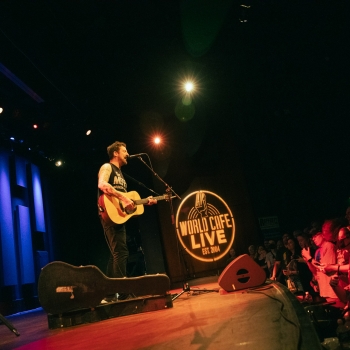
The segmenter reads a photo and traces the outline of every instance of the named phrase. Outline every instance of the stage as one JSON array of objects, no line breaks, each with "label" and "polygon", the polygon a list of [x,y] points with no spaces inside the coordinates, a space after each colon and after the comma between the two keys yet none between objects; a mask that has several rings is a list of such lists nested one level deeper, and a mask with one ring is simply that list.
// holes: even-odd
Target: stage
[{"label": "stage", "polygon": [[[0,350],[20,349],[24,350],[37,349],[124,349],[234,349],[267,349],[271,350],[292,349],[322,349],[316,333],[304,309],[296,297],[280,284],[269,283],[247,290],[241,290],[228,293],[220,289],[215,276],[189,281],[190,290],[175,298],[183,289],[172,290],[173,304],[171,308],[112,318],[102,321],[57,329],[49,329],[48,316],[41,308],[24,314],[5,317],[21,334],[17,338],[4,324],[0,325]],[[196,289],[207,290],[217,290],[209,292],[197,292]]]}]

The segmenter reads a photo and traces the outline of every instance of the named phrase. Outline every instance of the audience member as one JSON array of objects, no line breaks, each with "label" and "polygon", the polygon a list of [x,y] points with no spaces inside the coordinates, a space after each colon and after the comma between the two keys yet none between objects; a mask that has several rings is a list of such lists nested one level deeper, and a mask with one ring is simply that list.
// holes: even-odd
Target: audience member
[{"label": "audience member", "polygon": [[236,259],[237,255],[236,257],[236,253],[234,249],[235,248],[231,248],[229,252],[229,256],[226,261],[226,265],[228,265],[230,263],[235,259]]},{"label": "audience member", "polygon": [[258,255],[257,250],[255,245],[250,245],[248,248],[249,255],[256,263],[257,261],[257,257]]},{"label": "audience member", "polygon": [[297,235],[298,236],[303,233],[302,232],[301,230],[294,230],[293,232],[293,236],[296,240],[297,239]]},{"label": "audience member", "polygon": [[286,285],[285,277],[281,271],[287,268],[285,267],[289,264],[290,260],[291,253],[288,249],[287,244],[288,246],[288,239],[290,238],[289,234],[284,234],[282,237],[283,246],[277,250],[275,262],[271,278],[273,280],[275,280],[285,285]]},{"label": "audience member", "polygon": [[258,249],[258,253],[257,262],[260,267],[265,271],[267,279],[270,275],[269,274],[269,271],[267,267],[266,258],[267,253],[265,247],[263,246],[259,246]]},{"label": "audience member", "polygon": [[310,279],[309,283],[313,289],[311,290],[306,286],[307,282],[307,277],[302,283],[304,286],[304,290],[309,292],[312,297],[314,302],[315,301],[319,302],[323,300],[321,300],[319,294],[319,289],[317,279],[316,269],[312,266],[310,270],[307,260],[304,256],[311,256],[311,259],[314,259],[316,250],[313,244],[311,244],[311,239],[307,233],[303,232],[297,236],[297,240],[301,249],[301,255],[303,260],[299,259],[299,262],[305,264],[309,271],[310,272],[305,275],[309,277],[311,276],[311,281]]},{"label": "audience member", "polygon": [[337,238],[337,265],[327,265],[324,267],[324,271],[327,275],[331,276],[330,284],[338,297],[340,301],[347,305],[347,308],[349,308],[350,293],[349,292],[350,288],[349,284],[350,278],[349,264],[350,254],[350,206],[346,210],[345,218],[347,221],[347,226],[341,227],[339,230]]},{"label": "audience member", "polygon": [[269,241],[270,240],[266,239],[264,241],[264,246],[267,253],[268,253],[270,249],[269,246]]},{"label": "audience member", "polygon": [[[337,239],[336,238],[337,254],[337,264],[340,266],[347,266],[348,270],[350,256],[348,248],[345,246],[343,246],[343,243],[346,238],[349,234],[349,229],[346,224],[347,222],[345,223],[340,221],[340,229],[338,225],[333,226],[335,230],[334,234]],[[349,284],[349,280],[348,273],[338,273],[339,283],[338,283],[341,288],[345,288]],[[339,243],[339,238],[340,240],[341,243]]]},{"label": "audience member", "polygon": [[[330,284],[336,294],[342,303],[347,304],[349,303],[349,284],[346,285],[345,281],[347,280],[349,282],[350,275],[349,266],[349,261],[345,264],[331,264],[324,266],[324,271],[330,278]],[[348,250],[348,258],[350,255],[350,231],[348,227],[346,227],[339,230],[337,245],[338,249],[343,250],[341,251]]]},{"label": "audience member", "polygon": [[304,258],[307,262],[310,269],[312,273],[316,275],[319,288],[320,296],[329,299],[327,298],[333,299],[338,298],[330,285],[330,276],[327,276],[323,271],[323,266],[331,264],[336,264],[336,246],[332,243],[326,240],[325,238],[329,237],[329,229],[331,224],[331,220],[326,220],[322,227],[322,231],[315,234],[312,238],[315,244],[318,248],[316,251],[314,259],[312,258],[311,254],[307,254],[304,252]]},{"label": "audience member", "polygon": [[[347,228],[346,229],[347,224],[347,220],[343,218],[335,218],[337,219],[327,220],[324,226],[323,234],[332,242],[337,243],[339,239],[338,236],[345,237]],[[337,265],[347,265],[349,262],[349,254],[348,250],[343,248],[339,245],[336,245],[337,249],[336,251],[337,255]],[[345,287],[349,283],[347,275],[342,274],[339,278],[339,282],[340,286]]]},{"label": "audience member", "polygon": [[[341,276],[347,276],[349,282],[350,278],[349,263],[350,262],[348,259],[348,263],[343,265],[329,265],[324,267],[324,272],[331,276],[330,280],[330,284],[333,289],[340,300],[342,302],[349,307],[350,294],[349,292],[350,288],[349,284],[345,286],[343,285]],[[348,226],[339,230],[337,245],[340,250],[347,250],[350,254],[350,230]]]},{"label": "audience member", "polygon": [[302,249],[308,245],[307,241],[307,237],[304,233],[300,232],[297,240],[302,242],[302,244],[297,244],[296,240],[290,239],[288,241],[288,248],[292,253],[291,258],[290,269],[297,271],[297,277],[292,276],[296,281],[297,291],[300,291],[299,283],[300,283],[302,292],[308,292],[314,302],[327,301],[320,298],[318,290],[318,284],[316,289],[315,287],[316,283],[312,283],[313,278],[313,274],[309,268],[306,261],[302,256]]},{"label": "audience member", "polygon": [[269,276],[267,277],[271,277],[273,272],[273,269],[277,252],[276,245],[274,241],[275,240],[269,240],[269,250],[266,255],[266,259],[267,267],[269,271]]},{"label": "audience member", "polygon": [[317,221],[312,221],[309,227],[308,227],[304,229],[304,233],[305,233],[311,237],[316,234],[316,233],[321,231],[322,225]]},{"label": "audience member", "polygon": [[277,250],[283,247],[284,245],[283,246],[283,241],[281,240],[277,240],[276,245],[276,250]]},{"label": "audience member", "polygon": [[294,238],[289,238],[287,242],[287,248],[291,254],[290,258],[291,260],[283,271],[283,273],[286,277],[287,286],[290,291],[294,293],[300,292],[304,291],[300,278],[300,272],[298,264],[298,260],[301,256],[301,249],[297,243],[295,242]]}]

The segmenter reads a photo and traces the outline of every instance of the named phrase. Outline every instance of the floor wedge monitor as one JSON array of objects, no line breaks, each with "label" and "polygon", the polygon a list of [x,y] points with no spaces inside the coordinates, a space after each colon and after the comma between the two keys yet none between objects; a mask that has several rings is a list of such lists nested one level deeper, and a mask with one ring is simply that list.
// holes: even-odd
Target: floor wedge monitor
[{"label": "floor wedge monitor", "polygon": [[266,279],[266,274],[264,270],[250,257],[246,254],[241,255],[232,261],[223,271],[219,277],[218,282],[219,286],[223,289],[228,292],[258,286],[264,283]]}]

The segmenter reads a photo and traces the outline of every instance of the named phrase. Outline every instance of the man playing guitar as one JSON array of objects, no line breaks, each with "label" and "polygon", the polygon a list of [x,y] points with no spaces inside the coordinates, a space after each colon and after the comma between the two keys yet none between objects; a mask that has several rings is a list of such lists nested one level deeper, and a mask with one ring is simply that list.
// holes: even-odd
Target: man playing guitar
[{"label": "man playing guitar", "polygon": [[[127,159],[129,155],[126,148],[126,144],[122,142],[117,141],[107,147],[107,151],[110,161],[102,165],[98,174],[98,184],[99,198],[104,195],[116,198],[121,204],[124,210],[131,213],[136,209],[135,202],[127,197],[127,185],[120,168],[127,163]],[[126,277],[126,266],[129,253],[127,249],[125,224],[118,224],[106,219],[103,206],[98,205],[100,218],[107,244],[111,254],[108,262],[106,276],[113,278],[121,278]],[[152,205],[157,203],[157,200],[149,196],[146,205]],[[124,300],[130,296],[119,293],[118,299]]]}]

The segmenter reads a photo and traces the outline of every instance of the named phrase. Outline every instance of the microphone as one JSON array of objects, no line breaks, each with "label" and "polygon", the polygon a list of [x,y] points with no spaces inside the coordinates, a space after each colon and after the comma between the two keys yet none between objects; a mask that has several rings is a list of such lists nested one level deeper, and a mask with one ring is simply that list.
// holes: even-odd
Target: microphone
[{"label": "microphone", "polygon": [[141,157],[139,156],[147,154],[145,153],[138,153],[140,154],[129,155],[128,158],[129,159],[136,157]]}]

